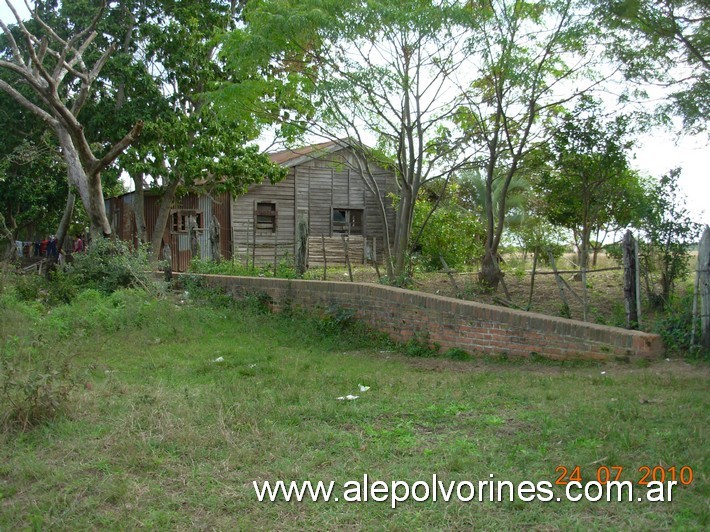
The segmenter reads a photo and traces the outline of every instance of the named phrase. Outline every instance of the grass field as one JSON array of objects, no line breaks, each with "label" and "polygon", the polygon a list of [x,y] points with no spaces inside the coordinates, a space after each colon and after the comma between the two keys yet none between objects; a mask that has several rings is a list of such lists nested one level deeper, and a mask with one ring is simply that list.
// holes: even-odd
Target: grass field
[{"label": "grass field", "polygon": [[[3,363],[24,375],[38,372],[60,378],[44,368],[45,359],[56,369],[67,360],[75,384],[66,412],[33,428],[0,432],[0,529],[192,528],[205,529],[488,529],[673,529],[700,530],[709,527],[708,441],[708,366],[675,359],[647,364],[570,365],[491,358],[462,361],[404,356],[397,347],[345,320],[267,315],[254,306],[181,301],[179,295],[156,300],[129,290],[108,297],[87,291],[71,304],[47,311],[38,304],[17,303],[10,292],[0,296],[0,351]],[[556,468],[580,465],[583,481],[595,480],[600,466],[623,466],[622,480],[639,481],[641,467],[693,467],[694,481],[673,491],[673,502],[403,502],[394,510],[389,503],[305,502],[258,502],[251,482],[303,480],[345,482],[369,477],[390,482],[394,480],[472,480],[556,481]],[[347,393],[361,396],[355,401],[336,400]],[[0,411],[6,415],[10,406],[5,400]],[[359,383],[371,388],[359,393]]]}]

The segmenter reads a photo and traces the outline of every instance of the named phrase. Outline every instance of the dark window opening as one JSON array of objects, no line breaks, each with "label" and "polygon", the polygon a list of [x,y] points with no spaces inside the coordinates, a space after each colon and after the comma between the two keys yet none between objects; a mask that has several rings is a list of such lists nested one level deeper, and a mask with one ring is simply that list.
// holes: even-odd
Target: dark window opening
[{"label": "dark window opening", "polygon": [[255,215],[256,227],[257,229],[270,230],[271,232],[275,232],[277,218],[276,203],[256,203]]},{"label": "dark window opening", "polygon": [[332,212],[332,229],[333,233],[341,234],[362,235],[363,233],[363,209],[343,209],[335,208]]},{"label": "dark window opening", "polygon": [[203,220],[203,213],[195,210],[176,210],[171,212],[170,223],[172,233],[186,233],[189,229],[189,221],[192,216],[195,220],[198,230],[204,229]]}]

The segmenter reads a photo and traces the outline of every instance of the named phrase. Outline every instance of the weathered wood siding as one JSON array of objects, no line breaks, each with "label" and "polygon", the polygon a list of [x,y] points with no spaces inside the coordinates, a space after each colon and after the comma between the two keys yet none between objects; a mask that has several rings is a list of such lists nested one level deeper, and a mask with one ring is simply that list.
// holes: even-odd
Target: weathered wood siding
[{"label": "weathered wood siding", "polygon": [[351,266],[366,264],[366,245],[371,246],[372,239],[361,236],[352,235],[348,237],[341,235],[342,236],[324,237],[313,236],[308,239],[308,262],[310,267],[322,267],[324,264],[324,247],[327,260],[330,265],[336,264],[340,265],[347,264],[345,252],[346,246]]},{"label": "weathered wood siding", "polygon": [[[291,257],[295,256],[297,219],[306,220],[309,238],[309,256],[313,258],[315,263],[322,263],[322,250],[313,256],[321,236],[331,238],[340,235],[332,230],[332,209],[361,209],[363,213],[363,237],[377,242],[377,257],[381,260],[384,256],[385,229],[382,224],[377,199],[370,191],[356,169],[352,154],[346,149],[318,158],[309,159],[291,168],[286,178],[276,185],[264,184],[252,187],[249,192],[233,201],[232,208],[234,254],[241,262],[259,265],[274,264],[274,245],[278,245],[276,253],[278,261],[287,254]],[[277,234],[254,227],[255,219],[254,212],[256,204],[261,202],[275,202],[278,214]],[[393,174],[381,168],[373,168],[381,194],[387,207],[390,241],[393,237],[395,215],[387,195],[395,189]],[[342,250],[327,256],[333,264],[344,263]],[[362,257],[355,259],[353,263],[362,262]],[[363,254],[362,244],[358,253]]]},{"label": "weathered wood siding", "polygon": [[[234,255],[237,260],[251,264],[255,261],[256,265],[273,264],[275,255],[273,246],[277,247],[277,261],[288,255],[292,258],[295,252],[295,221],[294,212],[295,200],[294,175],[292,169],[285,179],[275,185],[267,184],[258,185],[251,188],[248,193],[232,201],[232,208]],[[276,231],[256,228],[255,210],[257,203],[276,203]]]}]

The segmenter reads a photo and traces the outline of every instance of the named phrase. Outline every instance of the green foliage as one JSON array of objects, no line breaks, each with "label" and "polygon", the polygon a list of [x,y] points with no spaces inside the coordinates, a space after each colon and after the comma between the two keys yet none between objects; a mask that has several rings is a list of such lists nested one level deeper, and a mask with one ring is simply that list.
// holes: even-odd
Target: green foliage
[{"label": "green foliage", "polygon": [[662,119],[669,121],[668,114],[674,114],[683,118],[685,132],[700,133],[707,131],[707,118],[710,114],[710,27],[708,23],[710,11],[706,0],[595,0],[591,3],[595,8],[593,16],[605,30],[605,37],[609,54],[620,60],[627,78],[633,81],[656,81],[669,88],[667,99],[658,110]]},{"label": "green foliage", "polygon": [[421,195],[415,204],[413,224],[413,233],[418,236],[418,244],[422,265],[427,270],[437,270],[443,267],[440,256],[444,258],[450,268],[464,268],[471,265],[483,255],[483,241],[485,232],[479,217],[476,213],[466,209],[457,201],[455,186],[454,190],[449,192],[446,199],[435,206],[426,195]]},{"label": "green foliage", "polygon": [[643,191],[638,174],[630,169],[629,153],[632,143],[628,140],[629,116],[618,117],[612,121],[604,121],[600,118],[601,108],[598,102],[584,99],[574,113],[565,115],[549,146],[541,151],[541,159],[547,159],[547,164],[542,164],[536,186],[542,198],[539,209],[550,223],[573,231],[581,265],[586,267],[593,235],[623,228],[635,223],[642,217]]},{"label": "green foliage", "polygon": [[[651,329],[662,337],[665,348],[672,354],[680,356],[696,356],[700,354],[691,345],[693,323],[692,314],[692,306],[693,296],[691,292],[682,298],[678,298],[664,308],[664,312],[656,317]],[[696,323],[696,344],[700,333],[700,322],[699,319]],[[710,353],[705,353],[706,358]]]},{"label": "green foliage", "polygon": [[439,356],[440,352],[440,347],[437,343],[432,343],[427,332],[416,332],[404,345],[402,348],[403,353],[407,356],[418,358],[429,358]]},{"label": "green foliage", "polygon": [[332,306],[325,312],[322,318],[318,323],[318,327],[321,332],[329,334],[333,334],[341,332],[350,327],[354,324],[355,311],[351,309],[343,308],[339,306]]},{"label": "green foliage", "polygon": [[685,197],[678,189],[678,180],[680,176],[680,169],[674,169],[649,188],[645,201],[646,212],[641,227],[646,236],[646,240],[640,243],[640,258],[649,298],[652,302],[658,302],[662,306],[670,302],[675,284],[686,277],[689,271],[690,246],[696,243],[701,233],[702,226],[691,219],[690,214],[685,205]]},{"label": "green foliage", "polygon": [[71,277],[61,270],[53,271],[50,279],[42,275],[30,274],[16,276],[14,282],[15,291],[20,299],[26,301],[38,301],[50,305],[55,305],[69,302],[76,296],[78,289]]},{"label": "green foliage", "polygon": [[401,273],[396,275],[383,275],[379,280],[380,283],[388,286],[409,289],[413,288],[414,284],[414,278],[413,278],[415,266],[415,262],[412,256],[408,256],[406,259],[409,267]]},{"label": "green foliage", "polygon": [[255,267],[250,264],[247,268],[240,260],[226,260],[217,262],[209,259],[201,259],[195,258],[190,262],[189,272],[199,274],[227,275],[234,276],[261,277],[272,277],[292,279],[298,277],[294,265],[293,258],[289,253],[280,258],[277,264],[276,272],[274,272],[273,263],[268,263],[258,267]]},{"label": "green foliage", "polygon": [[61,305],[53,309],[51,313],[46,319],[47,323],[59,337],[66,338],[90,336],[98,332],[114,332],[131,328],[141,329],[150,327],[147,318],[154,304],[153,296],[141,289],[118,289],[109,295],[98,290],[89,288],[81,291],[69,305]]},{"label": "green foliage", "polygon": [[8,432],[13,431],[27,431],[41,424],[52,420],[65,413],[70,405],[71,393],[77,387],[71,366],[62,359],[61,354],[53,353],[51,357],[47,357],[44,363],[38,366],[22,367],[5,358],[0,358],[0,430]]},{"label": "green foliage", "polygon": [[[61,159],[59,149],[48,134],[30,128],[26,137],[12,136],[12,141],[6,142],[0,150],[0,212],[9,224],[14,236],[24,240],[29,240],[39,235],[48,235],[55,232],[62,214],[62,208],[66,200],[68,189],[66,175],[66,168]],[[7,97],[0,91],[0,105],[10,104],[11,108],[0,111],[0,129],[13,129],[17,126],[8,119],[17,108],[16,104],[7,101]]]},{"label": "green foliage", "polygon": [[[228,192],[235,196],[246,192],[249,186],[267,179],[273,183],[282,179],[287,171],[274,163],[255,145],[248,144],[259,135],[260,128],[274,119],[255,112],[252,102],[245,97],[232,100],[231,113],[216,109],[209,92],[233,80],[219,59],[220,39],[239,17],[242,4],[217,0],[149,3],[133,9],[146,11],[135,37],[135,46],[146,54],[147,69],[152,74],[146,75],[141,64],[120,69],[117,76],[126,76],[127,84],[138,82],[145,87],[141,110],[145,115],[145,126],[139,142],[130,148],[121,159],[121,165],[133,175],[153,179],[146,185],[155,187],[178,181],[182,187],[206,186],[214,193]],[[129,100],[125,105],[135,109],[137,104]]]},{"label": "green foliage", "polygon": [[59,274],[60,279],[66,276],[68,281],[75,285],[79,289],[95,289],[105,294],[109,294],[121,288],[137,287],[156,293],[161,290],[161,286],[151,273],[147,252],[144,248],[130,249],[126,243],[118,240],[106,239],[94,240],[85,252],[76,254],[72,263],[66,266],[65,272]]},{"label": "green foliage", "polygon": [[465,361],[471,360],[473,358],[472,355],[462,349],[458,348],[449,348],[444,354],[445,357],[452,360]]},{"label": "green foliage", "polygon": [[510,228],[510,235],[513,242],[517,243],[521,251],[532,254],[538,252],[538,260],[540,264],[545,264],[549,263],[549,257],[548,252],[552,252],[553,258],[558,259],[566,252],[567,247],[564,243],[565,238],[562,229],[551,224],[539,216],[532,214],[527,214],[522,217],[521,223]]}]

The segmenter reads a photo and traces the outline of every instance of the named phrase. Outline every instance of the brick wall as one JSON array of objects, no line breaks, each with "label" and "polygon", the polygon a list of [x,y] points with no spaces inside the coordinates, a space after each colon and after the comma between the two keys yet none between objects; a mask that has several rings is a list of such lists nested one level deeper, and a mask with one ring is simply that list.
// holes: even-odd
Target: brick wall
[{"label": "brick wall", "polygon": [[471,353],[506,354],[524,356],[535,354],[556,359],[625,359],[637,357],[656,358],[662,356],[663,348],[659,335],[644,333],[478,303],[373,284],[203,275],[204,280],[211,286],[223,288],[239,300],[248,295],[268,294],[276,311],[287,305],[319,311],[334,307],[353,310],[358,319],[387,334],[396,341],[406,341],[414,337],[428,336],[430,342],[439,344],[442,349],[459,348]]}]

